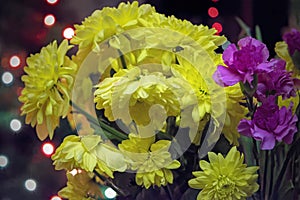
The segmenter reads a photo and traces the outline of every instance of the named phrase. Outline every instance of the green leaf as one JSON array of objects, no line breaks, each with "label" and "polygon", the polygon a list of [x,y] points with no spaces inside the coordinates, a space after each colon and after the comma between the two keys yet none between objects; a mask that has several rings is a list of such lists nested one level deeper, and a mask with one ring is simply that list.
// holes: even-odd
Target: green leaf
[{"label": "green leaf", "polygon": [[279,198],[277,199],[293,199],[294,195],[293,195],[295,188],[295,187],[291,180],[289,181],[280,188],[278,194],[279,194]]},{"label": "green leaf", "polygon": [[237,21],[241,28],[245,31],[248,36],[251,36],[251,30],[249,26],[245,24],[243,20],[238,17],[235,17]]},{"label": "green leaf", "polygon": [[257,24],[255,27],[256,40],[257,38],[259,41],[263,41],[262,38],[262,36],[260,28]]}]

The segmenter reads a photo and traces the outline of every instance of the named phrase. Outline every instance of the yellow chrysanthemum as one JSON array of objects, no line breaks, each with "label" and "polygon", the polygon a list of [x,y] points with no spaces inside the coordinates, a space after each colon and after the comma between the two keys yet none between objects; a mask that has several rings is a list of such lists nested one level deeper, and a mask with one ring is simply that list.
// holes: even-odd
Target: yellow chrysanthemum
[{"label": "yellow chrysanthemum", "polygon": [[54,129],[59,125],[59,121],[61,117],[66,117],[70,110],[70,106],[69,106],[71,91],[74,80],[74,78],[77,68],[76,64],[69,59],[66,55],[67,51],[72,47],[68,45],[68,40],[64,40],[58,47],[56,41],[41,49],[41,52],[33,55],[27,58],[27,66],[23,69],[27,74],[22,76],[22,81],[24,82],[25,86],[19,99],[23,104],[21,108],[22,115],[26,115],[26,123],[31,125],[32,127],[36,126],[37,134],[40,140],[44,140],[49,135],[50,139],[52,139],[54,133]]},{"label": "yellow chrysanthemum", "polygon": [[[79,45],[79,50],[77,54],[74,58],[75,62],[81,63],[88,53],[94,50],[99,50],[99,44],[104,41],[104,40],[110,38],[109,44],[112,45],[111,40],[115,39],[110,37],[125,31],[143,27],[146,28],[160,28],[178,32],[183,36],[191,39],[197,42],[202,48],[206,50],[213,59],[215,61],[220,60],[214,51],[220,45],[226,41],[226,37],[216,35],[216,30],[208,28],[208,26],[199,25],[194,25],[190,22],[186,20],[180,20],[173,16],[168,17],[155,11],[155,8],[148,4],[139,5],[140,4],[136,1],[126,4],[122,2],[117,8],[111,8],[107,7],[101,10],[97,10],[90,16],[83,21],[81,25],[75,25],[75,35],[70,42],[73,44]],[[135,38],[145,34],[145,30],[136,30],[132,36]],[[178,44],[174,46],[174,48],[182,42],[178,37],[174,40],[170,40],[172,44]]]},{"label": "yellow chrysanthemum", "polygon": [[205,50],[211,57],[213,61],[217,62],[221,61],[220,60],[215,51],[213,50],[215,50],[227,40],[224,36],[219,36],[214,33],[218,32],[213,28],[209,28],[208,26],[200,25],[195,25],[190,22],[186,20],[182,20],[175,17],[174,16],[166,17],[163,14],[153,13],[151,17],[155,18],[159,18],[160,23],[156,26],[172,30],[180,33],[195,41],[199,44],[199,46]]},{"label": "yellow chrysanthemum", "polygon": [[129,70],[122,70],[115,74],[114,77],[105,79],[96,86],[95,96],[96,108],[99,109],[105,109],[105,115],[111,122],[121,118],[126,125],[132,123],[132,119],[137,125],[148,125],[151,121],[151,116],[149,116],[149,112],[152,106],[156,104],[162,105],[166,112],[167,116],[177,116],[181,110],[176,96],[168,84],[167,79],[161,72],[155,72],[151,73],[147,70],[136,67]]},{"label": "yellow chrysanthemum", "polygon": [[[275,51],[278,56],[279,57],[284,60],[285,60],[286,64],[286,70],[292,72],[292,76],[299,79],[300,77],[300,70],[296,67],[290,54],[289,53],[288,46],[286,42],[284,41],[280,41],[275,44]],[[293,102],[293,112],[295,112],[295,110],[299,102],[299,95],[296,95],[296,97],[292,97],[288,99],[282,100],[282,98],[283,97],[279,96],[278,103],[280,106],[284,106],[288,107],[290,104],[290,102]]]},{"label": "yellow chrysanthemum", "polygon": [[278,100],[278,104],[280,107],[285,106],[287,109],[291,104],[291,102],[293,106],[292,109],[293,113],[295,113],[298,105],[299,103],[299,90],[298,93],[295,97],[291,97],[287,99],[283,100],[281,95],[280,97],[279,95]]},{"label": "yellow chrysanthemum", "polygon": [[154,8],[147,4],[139,6],[137,0],[132,3],[125,3],[123,2],[119,4],[118,8],[106,7],[101,10],[97,10],[90,16],[83,21],[81,25],[75,25],[75,35],[70,42],[73,44],[79,45],[79,50],[78,54],[75,59],[79,61],[83,59],[88,53],[97,48],[99,43],[112,36],[125,30],[131,29],[143,26],[139,20],[145,21],[144,20],[148,21],[148,17],[151,13],[156,12]]},{"label": "yellow chrysanthemum", "polygon": [[256,182],[258,175],[256,172],[259,169],[256,166],[248,167],[244,163],[244,155],[239,152],[236,147],[232,147],[225,158],[220,154],[216,154],[212,152],[208,153],[209,162],[202,160],[198,163],[203,171],[196,171],[192,174],[197,177],[188,181],[188,183],[191,188],[197,189],[201,189],[201,192],[197,195],[197,200],[240,200],[245,199],[251,195],[258,190],[259,186]]},{"label": "yellow chrysanthemum", "polygon": [[[190,63],[183,59],[178,57],[178,63],[180,64],[173,64],[172,67],[174,69],[173,72],[176,77],[180,77],[182,78],[189,83],[198,101],[198,107],[195,107],[198,113],[198,116],[196,115],[193,116],[195,121],[198,121],[203,118],[206,113],[211,113],[211,102],[212,104],[210,92],[208,87],[207,84],[203,78],[203,74],[199,74],[201,73],[193,66]],[[188,102],[183,102],[184,105],[188,105],[190,103]],[[194,104],[194,102],[191,103]]]},{"label": "yellow chrysanthemum", "polygon": [[[92,172],[95,170],[101,173],[104,173],[109,176],[113,178],[113,171],[117,170],[119,171],[123,171],[127,168],[125,164],[117,169],[112,168],[113,165],[109,165],[101,159],[98,159],[103,157],[102,155],[98,157],[98,154],[101,154],[101,150],[98,153],[99,149],[104,149],[103,148],[102,139],[96,135],[89,135],[82,137],[72,135],[65,137],[63,142],[56,150],[55,154],[52,155],[52,160],[54,160],[55,169],[58,170],[64,169],[69,170],[76,168],[84,169],[88,172]],[[119,166],[125,161],[119,160],[119,164],[115,164]],[[108,151],[105,153],[109,153]]]},{"label": "yellow chrysanthemum", "polygon": [[171,142],[167,140],[160,140],[155,142],[155,136],[144,138],[133,134],[129,134],[129,140],[123,140],[121,144],[119,144],[119,148],[124,154],[127,158],[128,165],[130,170],[136,171],[136,183],[143,186],[148,189],[151,185],[164,186],[168,184],[168,183],[173,184],[173,174],[171,169],[175,169],[180,167],[180,162],[171,158],[171,154],[168,152]]},{"label": "yellow chrysanthemum", "polygon": [[96,198],[94,197],[97,197],[103,199],[104,197],[100,190],[100,188],[98,184],[97,184],[93,181],[94,175],[93,173],[88,173],[83,170],[80,170],[80,173],[75,174],[77,175],[72,175],[71,173],[67,172],[67,186],[61,189],[58,193],[59,196],[70,200],[91,200]]},{"label": "yellow chrysanthemum", "polygon": [[227,97],[226,99],[227,101],[226,107],[227,113],[224,126],[222,132],[227,140],[232,144],[236,146],[240,145],[239,144],[238,140],[240,136],[240,135],[237,130],[237,127],[241,119],[244,118],[247,111],[245,107],[239,104],[245,100],[243,100],[244,96],[241,90],[239,84],[235,84],[237,85],[230,86],[225,88],[225,90]]},{"label": "yellow chrysanthemum", "polygon": [[275,44],[275,51],[278,56],[279,57],[284,60],[286,61],[286,70],[288,71],[292,71],[293,73],[293,77],[300,78],[300,70],[296,67],[295,66],[292,59],[291,55],[289,53],[288,46],[286,42],[284,41],[280,41]]}]

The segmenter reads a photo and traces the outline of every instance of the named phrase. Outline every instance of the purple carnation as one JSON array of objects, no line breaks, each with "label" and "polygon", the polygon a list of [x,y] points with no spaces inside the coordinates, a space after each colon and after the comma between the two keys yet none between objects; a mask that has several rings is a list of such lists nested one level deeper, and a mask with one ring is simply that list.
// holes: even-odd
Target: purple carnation
[{"label": "purple carnation", "polygon": [[285,99],[289,98],[292,96],[296,96],[296,92],[295,90],[293,78],[291,77],[292,73],[293,72],[287,72],[285,69],[285,61],[278,59],[272,59],[268,64],[273,67],[273,71],[258,74],[258,81],[257,90],[255,95],[257,99],[261,101],[266,98],[270,95],[281,96]]},{"label": "purple carnation", "polygon": [[275,96],[268,97],[268,101],[263,102],[262,106],[258,107],[254,115],[253,120],[242,119],[238,126],[238,130],[241,134],[249,137],[253,137],[256,141],[257,140],[261,141],[261,149],[266,150],[273,149],[276,141],[283,141],[288,144],[292,142],[294,135],[297,131],[296,123],[298,119],[297,116],[292,114],[291,105],[289,108],[283,107],[280,110],[277,104],[275,104]]},{"label": "purple carnation", "polygon": [[266,63],[269,56],[269,52],[265,44],[249,36],[239,40],[238,45],[239,49],[233,44],[229,45],[223,52],[223,57],[224,63],[229,67],[223,66],[219,66],[213,76],[216,83],[222,86],[230,86],[235,84],[241,81],[244,83],[246,82],[251,83],[253,79],[253,75],[259,72],[270,71],[270,66]]},{"label": "purple carnation", "polygon": [[295,50],[296,50],[300,51],[300,32],[298,30],[294,29],[293,28],[290,32],[286,33],[283,35],[283,39],[288,45],[289,52],[292,56],[294,54]]}]

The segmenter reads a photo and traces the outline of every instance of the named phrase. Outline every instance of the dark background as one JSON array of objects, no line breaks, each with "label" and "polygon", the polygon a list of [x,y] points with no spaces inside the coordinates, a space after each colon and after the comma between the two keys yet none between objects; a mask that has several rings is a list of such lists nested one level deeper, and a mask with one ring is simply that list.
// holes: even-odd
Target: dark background
[{"label": "dark background", "polygon": [[[65,174],[61,171],[55,171],[51,159],[43,154],[41,150],[42,144],[51,140],[39,141],[34,130],[29,126],[24,124],[24,118],[19,116],[20,103],[17,98],[23,86],[20,80],[25,62],[26,57],[33,53],[39,52],[40,48],[55,39],[62,40],[62,30],[66,27],[78,23],[91,14],[93,10],[102,8],[104,6],[116,6],[121,1],[81,0],[61,0],[55,5],[48,5],[45,0],[12,0],[6,1],[0,0],[0,75],[7,71],[11,72],[14,76],[14,82],[10,85],[0,84],[0,155],[5,155],[9,161],[8,165],[4,168],[0,168],[0,200],[16,200],[25,199],[50,200],[53,195],[66,184]],[[259,26],[262,32],[263,40],[271,50],[273,49],[275,42],[279,41],[283,32],[291,26],[290,13],[290,1],[280,0],[220,0],[216,3],[209,0],[150,0],[141,2],[152,3],[159,12],[189,20],[196,24],[202,24],[210,26],[215,22],[220,22],[223,26],[222,33],[232,42],[237,42],[244,34],[234,17],[239,16],[250,28],[253,34],[255,25]],[[63,121],[61,126],[56,132],[52,142],[56,148],[68,133],[64,130],[68,127]],[[43,17],[49,13],[55,14],[57,21],[55,25],[49,28],[43,24]],[[15,118],[20,120],[23,124],[21,131],[15,132],[10,129],[9,122]],[[17,68],[11,68],[7,62],[12,55],[18,55],[21,59],[21,65]],[[32,192],[25,189],[24,184],[25,180],[31,178],[37,181],[37,189]],[[219,9],[220,15],[215,19],[208,17],[207,10],[213,5]],[[271,51],[271,56],[275,53]]]}]

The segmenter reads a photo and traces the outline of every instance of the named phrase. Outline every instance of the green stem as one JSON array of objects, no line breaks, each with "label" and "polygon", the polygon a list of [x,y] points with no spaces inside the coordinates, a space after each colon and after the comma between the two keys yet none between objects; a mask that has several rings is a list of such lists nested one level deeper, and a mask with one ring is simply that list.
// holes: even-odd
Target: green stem
[{"label": "green stem", "polygon": [[261,177],[262,177],[261,186],[261,196],[265,198],[263,199],[267,199],[268,198],[264,195],[266,195],[267,187],[268,183],[267,182],[268,164],[268,151],[264,151],[263,154],[262,160],[264,161],[263,171],[260,171]]},{"label": "green stem", "polygon": [[101,179],[103,181],[104,181],[105,184],[110,187],[114,190],[120,195],[124,197],[128,196],[129,194],[124,192],[124,191],[117,186],[108,178],[107,178],[99,173],[95,170],[93,171],[95,175]]},{"label": "green stem", "polygon": [[273,150],[271,150],[270,153],[271,154],[270,157],[271,157],[270,168],[271,171],[270,172],[271,176],[270,174],[270,186],[268,196],[269,198],[272,194],[273,186],[274,185],[273,182],[274,175],[275,161],[274,157],[275,155]]},{"label": "green stem", "polygon": [[291,146],[287,153],[284,161],[281,166],[280,172],[276,180],[273,191],[272,195],[270,199],[273,199],[278,196],[278,192],[282,182],[283,182],[283,177],[287,169],[288,165],[290,161],[290,159],[299,147],[300,145],[300,138],[298,138]]},{"label": "green stem", "polygon": [[165,186],[167,187],[167,192],[170,199],[171,200],[173,200],[173,196],[172,191],[169,185]]},{"label": "green stem", "polygon": [[126,134],[125,134],[118,131],[112,127],[108,125],[101,121],[99,121],[88,113],[81,108],[76,104],[73,102],[71,102],[71,104],[74,108],[85,116],[88,120],[90,122],[97,127],[99,127],[100,133],[103,137],[105,137],[109,138],[113,137],[121,141],[129,138],[128,137]]},{"label": "green stem", "polygon": [[120,58],[123,69],[127,69],[126,60],[125,62],[124,54],[122,53],[120,49],[117,50],[120,56]]}]

